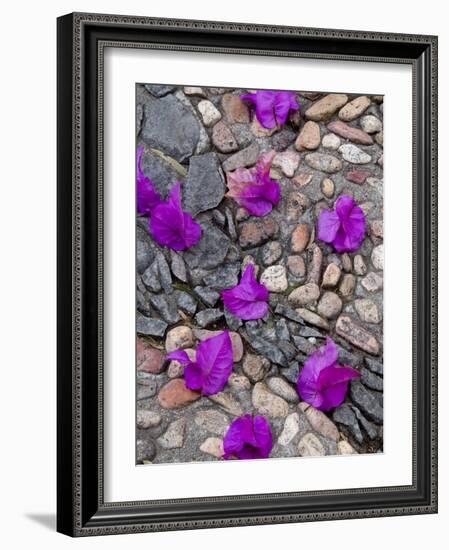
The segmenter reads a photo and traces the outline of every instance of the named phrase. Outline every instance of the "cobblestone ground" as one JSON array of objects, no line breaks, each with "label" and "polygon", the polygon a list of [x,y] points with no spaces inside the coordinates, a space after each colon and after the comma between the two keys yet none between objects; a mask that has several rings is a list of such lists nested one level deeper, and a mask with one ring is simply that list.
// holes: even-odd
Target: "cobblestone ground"
[{"label": "cobblestone ground", "polygon": [[[164,198],[175,181],[183,181],[183,205],[203,227],[201,243],[181,254],[159,246],[149,236],[146,218],[137,217],[137,463],[153,463],[216,460],[221,458],[224,433],[231,422],[243,413],[264,414],[269,420],[275,441],[271,457],[281,457],[382,452],[383,439],[383,363],[382,358],[383,240],[383,97],[297,92],[302,108],[282,128],[263,129],[238,96],[249,90],[148,85],[137,86],[137,144],[145,146],[142,167]],[[362,378],[352,381],[344,404],[326,414],[300,401],[294,386],[304,362],[330,335],[340,349],[340,362],[358,369]],[[194,349],[197,342],[222,329],[232,330],[235,368],[223,392],[212,397],[202,397],[184,387],[182,365],[165,361],[165,354],[179,347]],[[225,195],[226,172],[254,165],[259,155],[271,148],[277,152],[270,175],[281,183],[282,201],[264,218],[254,218]],[[367,236],[356,254],[336,254],[331,247],[315,239],[316,218],[323,207],[330,208],[341,194],[352,195],[367,215]],[[242,322],[225,311],[218,291],[236,285],[248,261],[256,264],[259,278],[270,289],[270,312],[262,321]]]}]

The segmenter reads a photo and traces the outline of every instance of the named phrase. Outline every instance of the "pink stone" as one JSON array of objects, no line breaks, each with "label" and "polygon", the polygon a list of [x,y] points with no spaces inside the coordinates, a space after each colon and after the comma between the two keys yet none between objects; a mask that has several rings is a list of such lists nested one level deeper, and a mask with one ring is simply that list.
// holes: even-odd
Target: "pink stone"
[{"label": "pink stone", "polygon": [[142,339],[138,338],[137,341],[136,350],[137,370],[155,374],[160,373],[163,367],[164,359],[163,354],[157,349],[150,346]]},{"label": "pink stone", "polygon": [[333,121],[327,125],[329,130],[335,133],[344,138],[348,139],[353,142],[365,145],[369,145],[373,144],[373,140],[371,136],[362,130],[351,126],[341,121]]},{"label": "pink stone", "polygon": [[345,174],[345,178],[349,181],[359,184],[363,184],[368,177],[371,176],[371,172],[366,170],[351,170]]}]

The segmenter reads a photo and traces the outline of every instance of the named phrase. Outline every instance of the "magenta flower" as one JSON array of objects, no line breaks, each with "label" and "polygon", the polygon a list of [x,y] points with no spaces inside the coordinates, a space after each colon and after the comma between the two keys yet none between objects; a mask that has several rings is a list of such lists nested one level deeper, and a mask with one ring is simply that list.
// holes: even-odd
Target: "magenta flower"
[{"label": "magenta flower", "polygon": [[137,207],[139,215],[147,216],[151,214],[155,207],[162,203],[162,198],[156,189],[151,179],[145,176],[141,167],[141,163],[144,150],[142,146],[137,149],[137,176],[136,180],[137,190]]},{"label": "magenta flower", "polygon": [[234,315],[244,320],[254,320],[259,319],[265,316],[268,310],[268,305],[269,293],[266,287],[262,284],[258,283],[254,275],[254,264],[249,264],[241,278],[240,283],[233,288],[222,291],[221,294],[225,307]]},{"label": "magenta flower", "polygon": [[269,213],[276,204],[280,201],[281,195],[280,187],[278,183],[270,178],[270,170],[273,159],[275,155],[275,151],[271,150],[260,156],[255,167],[249,169],[239,168],[233,172],[227,172],[227,185],[229,190],[226,196],[234,198],[239,205],[245,208],[251,215],[259,217],[263,216]]},{"label": "magenta flower", "polygon": [[342,194],[335,203],[335,210],[331,211],[326,209],[322,210],[319,216],[317,238],[327,243],[331,243],[338,253],[349,252],[355,252],[360,246],[364,240],[366,224],[365,216],[361,208],[357,206],[353,198]]},{"label": "magenta flower", "polygon": [[251,459],[268,458],[273,446],[271,429],[269,424],[265,417],[261,416],[256,416],[253,418],[249,413],[236,419],[230,426],[223,440],[224,450],[224,459]]},{"label": "magenta flower", "polygon": [[181,198],[180,183],[176,183],[170,191],[169,200],[160,204],[153,210],[149,224],[150,232],[155,240],[160,244],[171,248],[178,251],[185,250],[197,244],[201,237],[202,231],[201,226],[193,220],[192,216],[188,213],[183,211],[181,205]]},{"label": "magenta flower", "polygon": [[255,110],[257,119],[262,126],[269,129],[285,124],[290,110],[295,111],[299,110],[300,106],[297,101],[295,92],[277,91],[259,90],[254,94],[245,94],[240,96],[241,99],[248,101],[255,106]]},{"label": "magenta flower", "polygon": [[213,395],[222,391],[232,371],[233,365],[233,355],[232,342],[228,331],[224,331],[218,335],[202,341],[198,346],[196,350],[196,357],[195,362],[192,362],[187,354],[184,350],[178,350],[167,355],[165,359],[175,360],[185,366],[184,374],[185,381],[187,388],[193,390],[201,390],[203,395]]},{"label": "magenta flower", "polygon": [[338,406],[344,401],[348,388],[349,380],[360,376],[359,372],[347,366],[341,366],[337,363],[338,359],[338,350],[332,339],[328,337],[325,345],[321,347],[308,358],[298,378],[297,385],[297,390],[302,400],[323,411],[328,411],[333,408]]}]

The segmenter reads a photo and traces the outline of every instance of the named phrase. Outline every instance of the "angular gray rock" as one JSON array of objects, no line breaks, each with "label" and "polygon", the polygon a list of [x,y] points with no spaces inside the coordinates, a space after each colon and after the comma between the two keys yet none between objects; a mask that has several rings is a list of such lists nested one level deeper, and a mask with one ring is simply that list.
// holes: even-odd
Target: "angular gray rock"
[{"label": "angular gray rock", "polygon": [[182,198],[184,208],[194,216],[201,212],[214,208],[219,205],[224,196],[225,190],[225,181],[217,155],[214,153],[208,153],[191,157],[189,165],[189,170],[187,180],[183,187]]}]

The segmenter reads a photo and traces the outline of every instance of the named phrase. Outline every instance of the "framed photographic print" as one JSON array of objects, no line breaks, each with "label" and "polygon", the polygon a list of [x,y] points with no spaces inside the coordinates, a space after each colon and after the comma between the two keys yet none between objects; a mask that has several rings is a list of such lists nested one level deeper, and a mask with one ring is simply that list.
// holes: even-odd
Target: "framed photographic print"
[{"label": "framed photographic print", "polygon": [[437,188],[437,37],[426,36],[72,13],[58,19],[58,531],[78,536],[426,513],[437,511],[437,270],[436,214]]}]

